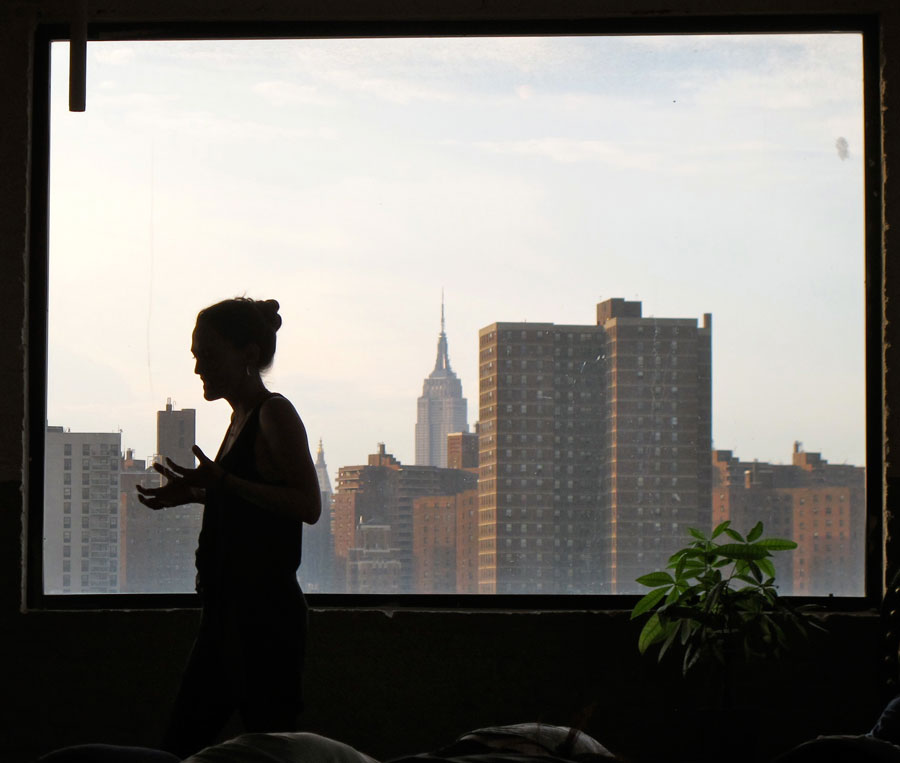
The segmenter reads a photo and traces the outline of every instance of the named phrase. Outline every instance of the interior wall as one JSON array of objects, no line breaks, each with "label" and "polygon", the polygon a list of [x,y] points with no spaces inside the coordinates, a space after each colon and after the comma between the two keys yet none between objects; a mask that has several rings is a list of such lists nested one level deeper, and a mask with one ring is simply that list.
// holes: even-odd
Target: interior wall
[{"label": "interior wall", "polygon": [[[674,661],[661,666],[637,655],[637,627],[625,613],[396,612],[332,610],[312,612],[302,727],[344,741],[382,760],[445,746],[467,729],[528,721],[577,726],[634,761],[689,760],[701,744],[697,719],[719,708],[720,696],[698,680],[683,682]],[[24,761],[64,745],[94,742],[157,746],[197,622],[196,611],[167,612],[103,612],[33,613],[5,632],[2,710],[4,722],[0,751],[4,761]],[[836,614],[827,619],[827,635],[814,636],[791,660],[772,662],[743,679],[737,714],[750,717],[764,730],[754,738],[763,759],[821,733],[863,733],[872,727],[880,708],[880,632],[876,618]]]},{"label": "interior wall", "polygon": [[[683,735],[663,733],[689,716],[688,703],[676,699],[677,677],[636,655],[636,626],[622,613],[385,612],[328,610],[313,612],[306,687],[306,726],[382,757],[434,748],[465,730],[488,724],[534,720],[582,725],[604,743],[639,752],[655,745],[691,744]],[[0,758],[15,763],[62,745],[91,741],[152,745],[157,742],[196,624],[196,611],[23,612],[25,538],[27,284],[32,38],[36,23],[66,20],[69,0],[8,0],[0,8],[0,300],[0,338],[6,353],[0,368],[0,674]],[[89,0],[92,20],[241,20],[251,18],[359,18],[435,16],[488,18],[559,15],[578,17],[601,13],[637,16],[718,13],[723,11],[805,13],[814,4],[806,0],[683,0],[662,6],[650,0],[534,0],[497,2],[438,0],[425,4],[410,0],[207,2],[199,0]],[[830,616],[829,634],[756,678],[750,698],[757,701],[768,684],[773,703],[762,711],[769,727],[763,744],[776,749],[821,732],[866,730],[881,703],[882,642],[877,617],[872,614]],[[891,88],[900,59],[900,16],[888,0],[835,0],[814,5],[828,12],[876,12],[881,22],[885,156],[897,140],[899,102]],[[893,319],[898,278],[890,255],[892,228],[900,229],[900,215],[890,193],[891,175],[886,171],[885,193],[867,201],[884,209],[886,413],[900,394],[890,370],[896,365]],[[888,475],[894,476],[889,444],[898,440],[895,420],[885,416]],[[894,516],[886,510],[889,556],[893,558]],[[660,731],[647,735],[647,713],[653,713]],[[886,507],[897,488],[889,478]],[[693,686],[692,702],[702,695],[702,687]]]}]

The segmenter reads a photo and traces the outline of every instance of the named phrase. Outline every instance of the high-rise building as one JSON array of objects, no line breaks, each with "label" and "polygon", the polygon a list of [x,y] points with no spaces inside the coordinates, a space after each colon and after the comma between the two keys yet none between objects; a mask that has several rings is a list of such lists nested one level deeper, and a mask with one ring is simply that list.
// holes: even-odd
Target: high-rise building
[{"label": "high-rise building", "polygon": [[393,594],[405,592],[401,586],[402,566],[397,549],[392,544],[391,526],[372,522],[361,522],[355,532],[356,545],[348,550],[347,569],[348,592],[367,594]]},{"label": "high-rise building", "polygon": [[467,490],[456,495],[423,497],[414,500],[413,529],[413,575],[416,592],[424,594],[477,593],[478,565],[478,547],[477,490]]},{"label": "high-rise building", "polygon": [[348,579],[346,571],[351,548],[363,548],[357,537],[360,527],[366,524],[390,527],[390,550],[400,565],[399,590],[403,593],[412,593],[415,589],[413,577],[413,506],[415,499],[427,496],[445,496],[476,489],[476,475],[467,471],[418,465],[412,466],[402,464],[379,443],[377,452],[369,456],[367,464],[341,467],[338,472],[337,489],[334,495],[334,544],[336,564],[336,575],[344,575],[342,582],[346,587]]},{"label": "high-rise building", "polygon": [[447,435],[454,432],[467,432],[467,400],[463,397],[461,382],[450,366],[444,316],[444,307],[442,301],[441,312],[441,329],[439,337],[435,367],[423,384],[423,393],[417,402],[417,421],[415,429],[415,464],[447,468]]},{"label": "high-rise building", "polygon": [[468,490],[456,496],[456,593],[461,594],[475,594],[479,592],[478,579],[479,543],[479,525],[478,490]]},{"label": "high-rise building", "polygon": [[439,594],[456,593],[456,530],[457,496],[436,496],[419,498],[414,501],[413,514],[413,578],[417,593],[428,594]]},{"label": "high-rise building", "polygon": [[326,592],[334,590],[333,572],[334,562],[332,488],[326,465],[323,444],[320,438],[318,445],[315,465],[319,488],[321,504],[321,513],[319,521],[313,525],[305,525],[303,530],[302,560],[298,573],[298,580],[305,592]]},{"label": "high-rise building", "polygon": [[192,449],[196,441],[196,413],[195,409],[176,410],[170,397],[166,403],[165,409],[157,412],[157,462],[163,462],[168,458],[180,465],[192,468],[195,466],[195,458]]},{"label": "high-rise building", "polygon": [[59,426],[47,426],[45,446],[44,523],[44,589],[46,593],[118,593],[120,588],[119,497],[121,433],[93,433],[71,432]]},{"label": "high-rise building", "polygon": [[478,432],[455,432],[449,434],[447,438],[447,468],[472,470],[477,473],[478,465]]},{"label": "high-rise building", "polygon": [[786,537],[798,543],[796,550],[776,555],[777,580],[782,594],[813,596],[842,595],[859,596],[864,592],[865,476],[865,467],[829,463],[817,453],[803,451],[800,442],[795,442],[790,465],[758,462],[742,462],[728,450],[713,451],[713,519],[715,523],[730,519],[734,528],[744,534],[761,520],[767,536]]},{"label": "high-rise building", "polygon": [[711,348],[712,316],[705,313],[701,324],[695,319],[642,318],[641,303],[612,299],[597,305],[597,321],[606,337],[606,364],[608,368],[606,442],[608,449],[605,497],[610,514],[602,531],[610,550],[610,590],[614,593],[640,593],[644,591],[634,580],[651,568],[663,568],[672,553],[682,547],[689,527],[709,528],[711,521]]},{"label": "high-rise building", "polygon": [[711,317],[707,314],[699,327],[696,319],[644,318],[641,303],[612,298],[598,305],[595,325],[558,325],[550,323],[495,323],[480,331],[479,544],[479,591],[485,593],[631,593],[640,589],[634,578],[657,566],[663,566],[690,526],[708,527],[710,520],[711,375],[710,356]]},{"label": "high-rise building", "polygon": [[[122,590],[133,593],[182,593],[195,591],[195,554],[202,517],[202,505],[190,504],[155,511],[138,501],[136,486],[152,487],[163,483],[161,475],[142,459],[136,459],[130,450],[122,463],[121,499],[123,551]],[[193,468],[196,462],[191,449],[195,443],[196,409],[177,410],[169,398],[164,410],[157,411],[157,441],[154,461],[164,464],[166,457],[182,466]]]}]

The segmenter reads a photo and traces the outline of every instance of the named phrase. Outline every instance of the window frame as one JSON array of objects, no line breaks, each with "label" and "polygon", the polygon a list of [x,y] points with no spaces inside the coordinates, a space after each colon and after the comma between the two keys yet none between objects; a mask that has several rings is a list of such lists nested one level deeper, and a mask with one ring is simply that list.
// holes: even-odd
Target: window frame
[{"label": "window frame", "polygon": [[[745,17],[734,13],[720,16],[648,18],[559,17],[492,20],[423,18],[418,20],[326,21],[89,23],[88,41],[316,38],[379,38],[481,36],[548,36],[712,34],[860,33],[863,47],[864,172],[866,463],[865,595],[858,597],[790,597],[793,602],[817,604],[830,611],[860,611],[876,609],[882,600],[884,581],[883,478],[884,473],[883,292],[882,129],[880,106],[879,26],[876,14],[771,14]],[[27,356],[27,459],[24,479],[27,507],[25,583],[25,609],[48,610],[198,608],[197,594],[45,594],[43,588],[43,494],[48,352],[50,91],[50,43],[70,39],[67,24],[38,24],[34,34],[33,101],[31,128],[30,220],[26,272],[29,303],[26,332]],[[624,610],[632,608],[640,595],[328,594],[306,594],[313,608],[568,611]]]}]

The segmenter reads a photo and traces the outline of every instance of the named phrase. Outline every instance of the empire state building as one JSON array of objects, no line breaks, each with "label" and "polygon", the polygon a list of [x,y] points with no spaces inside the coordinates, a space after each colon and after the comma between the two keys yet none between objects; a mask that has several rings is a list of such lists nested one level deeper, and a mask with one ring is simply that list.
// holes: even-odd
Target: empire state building
[{"label": "empire state building", "polygon": [[442,300],[441,313],[441,329],[438,342],[436,363],[433,372],[424,380],[423,395],[417,400],[417,421],[415,429],[416,452],[415,465],[427,465],[447,468],[447,434],[468,431],[467,416],[467,401],[462,395],[461,382],[450,367],[444,317],[444,308]]}]

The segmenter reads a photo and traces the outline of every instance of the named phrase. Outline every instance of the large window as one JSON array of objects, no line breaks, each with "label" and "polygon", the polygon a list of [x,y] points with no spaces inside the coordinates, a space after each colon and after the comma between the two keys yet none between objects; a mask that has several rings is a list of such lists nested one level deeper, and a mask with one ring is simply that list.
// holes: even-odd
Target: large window
[{"label": "large window", "polygon": [[185,461],[194,442],[214,454],[231,413],[225,403],[204,403],[189,350],[196,311],[227,296],[278,298],[285,319],[268,385],[291,398],[305,420],[329,510],[306,534],[301,579],[310,592],[417,594],[636,594],[636,576],[662,566],[689,530],[729,518],[741,530],[762,519],[770,533],[795,538],[800,548],[776,560],[784,593],[859,597],[864,593],[866,489],[866,359],[863,37],[859,33],[734,35],[568,36],[90,42],[86,113],[67,111],[68,44],[53,43],[51,61],[48,374],[44,469],[44,592],[51,593],[189,592],[200,506],[153,514],[134,500],[134,484],[155,478],[147,467],[161,454]]}]

